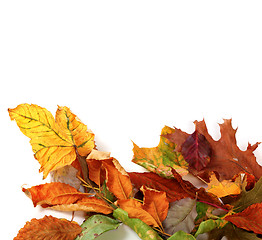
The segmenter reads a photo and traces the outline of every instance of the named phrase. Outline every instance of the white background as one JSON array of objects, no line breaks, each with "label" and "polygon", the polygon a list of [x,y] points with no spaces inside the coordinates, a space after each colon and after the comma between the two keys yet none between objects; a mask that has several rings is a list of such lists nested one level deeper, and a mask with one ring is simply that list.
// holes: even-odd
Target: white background
[{"label": "white background", "polygon": [[[46,214],[71,219],[71,215],[34,208],[31,201],[21,192],[22,184],[34,185],[42,183],[42,175],[38,173],[39,165],[34,158],[28,138],[23,135],[14,122],[10,121],[7,109],[16,107],[19,103],[34,103],[46,108],[54,114],[58,105],[67,106],[96,134],[95,138],[99,150],[111,152],[128,171],[141,170],[132,163],[132,140],[141,147],[152,147],[158,144],[160,131],[164,125],[175,126],[189,132],[194,130],[193,121],[205,119],[211,134],[215,139],[219,139],[219,128],[217,123],[222,123],[224,118],[233,118],[233,126],[238,127],[237,138],[240,148],[245,149],[248,142],[262,141],[261,87],[262,73],[262,6],[261,1],[135,1],[55,1],[4,0],[0,2],[0,99],[1,199],[1,216],[2,220],[1,239],[13,239],[24,223],[34,217],[39,218]],[[140,239],[125,226],[116,231],[108,233],[99,239],[115,238],[123,240]],[[262,145],[255,152],[259,161],[262,162]],[[76,220],[81,222],[79,215]]]}]

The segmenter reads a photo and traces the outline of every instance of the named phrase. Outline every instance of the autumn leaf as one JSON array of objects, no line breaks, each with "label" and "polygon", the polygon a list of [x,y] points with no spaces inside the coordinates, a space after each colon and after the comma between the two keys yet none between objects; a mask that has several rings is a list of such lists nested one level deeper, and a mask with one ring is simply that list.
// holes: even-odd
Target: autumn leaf
[{"label": "autumn leaf", "polygon": [[175,202],[170,203],[170,208],[168,212],[167,216],[163,223],[164,228],[165,232],[171,235],[172,235],[176,232],[182,230],[185,232],[190,233],[194,228],[195,227],[194,220],[195,219],[197,214],[196,211],[196,199],[186,198]]},{"label": "autumn leaf", "polygon": [[178,231],[169,238],[166,240],[196,240],[194,236],[183,231]]},{"label": "autumn leaf", "polygon": [[138,201],[134,199],[125,199],[121,200],[118,200],[117,203],[119,207],[128,213],[128,217],[131,218],[136,218],[141,220],[148,225],[156,227],[159,227],[159,225],[155,218],[148,212],[147,211],[143,209],[143,204]]},{"label": "autumn leaf", "polygon": [[55,210],[68,211],[77,211],[98,212],[108,214],[112,212],[113,208],[104,201],[95,197],[90,197],[91,194],[78,192],[76,189],[67,184],[57,182],[55,183],[48,183],[36,186],[29,188],[24,188],[22,189],[25,194],[32,199],[34,206],[40,205],[44,208],[50,208]]},{"label": "autumn leaf", "polygon": [[103,215],[99,215],[97,214],[90,217],[86,220],[84,222],[81,226],[83,230],[82,233],[74,240],[92,240],[96,238],[102,234],[108,231],[112,230],[117,229],[120,224],[120,222],[116,220]]},{"label": "autumn leaf", "polygon": [[210,145],[206,139],[204,135],[200,134],[197,130],[192,134],[190,135],[182,145],[181,148],[181,152],[186,161],[189,163],[189,166],[199,171],[206,167],[207,165],[210,161],[211,149]]},{"label": "autumn leaf", "polygon": [[141,220],[137,218],[131,218],[129,217],[127,212],[120,208],[116,208],[118,209],[114,210],[113,215],[114,217],[130,227],[130,228],[134,230],[141,239],[142,240],[163,240],[154,230]]},{"label": "autumn leaf", "polygon": [[14,239],[15,240],[26,240],[24,239],[37,240],[41,239],[50,240],[74,240],[77,236],[77,235],[81,233],[82,229],[76,222],[69,221],[65,219],[60,219],[50,216],[45,216],[44,218],[40,219],[33,219],[29,222],[26,223],[24,227],[20,230],[18,234]]},{"label": "autumn leaf", "polygon": [[[250,143],[245,151],[240,150],[236,143],[236,139],[235,135],[237,130],[232,128],[232,119],[225,119],[223,124],[220,125],[221,138],[216,142],[209,134],[204,120],[202,121],[194,121],[195,125],[196,131],[205,136],[211,147],[211,151],[210,162],[207,166],[200,171],[192,172],[196,175],[204,176],[212,172],[217,172],[219,175],[219,180],[230,180],[236,175],[244,171],[254,175],[257,180],[262,176],[262,167],[257,163],[256,158],[253,152],[258,146],[259,143],[252,145]],[[176,145],[176,151],[180,152],[183,144],[190,135],[178,129],[174,129],[172,132],[164,135],[167,139],[169,141]]]},{"label": "autumn leaf", "polygon": [[216,177],[215,174],[212,174],[210,178],[210,181],[207,186],[206,191],[212,193],[218,197],[219,198],[224,197],[230,195],[236,194],[240,194],[241,192],[241,177],[240,175],[236,178],[234,182],[229,180],[224,180],[220,182]]},{"label": "autumn leaf", "polygon": [[241,212],[233,214],[234,215],[227,215],[225,218],[225,220],[229,221],[238,227],[241,228],[245,229],[245,230],[254,232],[258,234],[262,234],[262,217],[261,219],[262,213],[262,203],[258,203],[250,205],[248,208],[247,208]]},{"label": "autumn leaf", "polygon": [[166,196],[166,193],[162,191],[160,191],[146,187],[147,186],[142,186],[141,191],[142,191],[144,195],[143,204],[143,209],[149,213],[155,219],[159,226],[162,226],[162,222],[164,221],[167,216],[169,205],[169,203]]},{"label": "autumn leaf", "polygon": [[55,120],[49,111],[39,106],[32,104],[22,104],[13,109],[8,109],[11,120],[15,120],[20,129],[25,135],[31,139],[30,141],[35,157],[41,165],[40,172],[43,172],[43,177],[46,178],[48,174],[52,171],[71,164],[76,158],[77,154],[85,156],[94,148],[94,134],[88,131],[86,126],[66,107],[58,107]]},{"label": "autumn leaf", "polygon": [[145,172],[141,173],[135,172],[130,172],[127,174],[129,174],[131,181],[137,189],[139,189],[144,185],[150,188],[166,192],[166,195],[169,202],[171,202],[179,200],[188,197],[194,198],[195,196],[191,197],[193,195],[185,191],[184,190],[179,182],[173,179],[171,179],[163,178],[156,174],[151,172]]},{"label": "autumn leaf", "polygon": [[173,129],[166,126],[162,129],[160,141],[157,147],[149,148],[140,148],[134,143],[133,151],[134,155],[132,160],[133,162],[142,166],[148,170],[156,173],[162,176],[167,177],[172,177],[171,169],[173,168],[182,175],[186,175],[188,173],[187,168],[188,164],[184,159],[181,153],[174,151],[176,146],[176,145],[162,136],[162,135],[169,134],[173,133]]}]

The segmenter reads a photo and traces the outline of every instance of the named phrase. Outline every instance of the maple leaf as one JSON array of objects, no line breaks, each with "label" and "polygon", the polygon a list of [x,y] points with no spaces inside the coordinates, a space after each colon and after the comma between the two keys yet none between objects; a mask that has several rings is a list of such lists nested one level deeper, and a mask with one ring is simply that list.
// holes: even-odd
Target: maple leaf
[{"label": "maple leaf", "polygon": [[262,203],[258,203],[250,205],[248,208],[247,208],[241,212],[233,214],[234,215],[227,215],[225,218],[225,220],[229,221],[238,227],[250,231],[252,231],[258,234],[262,234],[262,217],[261,219],[262,213]]},{"label": "maple leaf", "polygon": [[69,221],[65,219],[60,219],[50,216],[45,216],[44,218],[40,219],[33,219],[29,222],[27,222],[23,228],[19,231],[17,236],[13,239],[16,240],[22,240],[26,239],[35,240],[43,239],[48,240],[61,240],[59,239],[68,240],[74,240],[77,236],[77,235],[81,233],[82,229],[76,222]]},{"label": "maple leaf", "polygon": [[77,153],[85,157],[94,147],[94,134],[88,131],[86,126],[66,107],[58,107],[55,120],[49,111],[39,106],[32,104],[22,104],[13,109],[8,109],[11,120],[15,120],[20,129],[25,135],[31,139],[30,141],[35,157],[39,162],[41,166],[39,171],[42,172],[45,179],[49,173],[64,166],[69,165],[76,159]]},{"label": "maple leaf", "polygon": [[[257,180],[262,176],[262,167],[257,163],[256,158],[253,152],[258,146],[259,143],[252,145],[250,143],[245,151],[240,150],[236,143],[235,135],[237,130],[232,128],[232,119],[225,119],[224,123],[220,124],[221,138],[216,142],[209,134],[204,120],[202,121],[194,121],[195,125],[196,131],[205,136],[211,147],[211,152],[210,161],[208,165],[200,171],[195,172],[191,169],[193,174],[203,176],[212,172],[217,172],[219,175],[219,180],[229,180],[239,173],[244,171],[254,175]],[[172,133],[166,134],[164,135],[168,140],[176,145],[176,151],[181,151],[182,145],[190,135],[176,128]]]},{"label": "maple leaf", "polygon": [[113,208],[104,201],[95,197],[90,197],[90,193],[83,193],[79,192],[74,188],[67,184],[57,182],[55,183],[47,183],[36,186],[29,188],[24,188],[22,189],[25,194],[32,199],[34,206],[40,205],[44,208],[49,208],[57,210],[66,211],[77,211],[98,212],[108,214],[112,212]]},{"label": "maple leaf", "polygon": [[212,174],[210,178],[210,182],[207,185],[206,191],[212,193],[218,197],[219,198],[224,197],[230,195],[236,194],[240,194],[241,192],[241,178],[240,174],[239,177],[238,175],[234,182],[233,181],[225,180],[221,181],[221,182],[216,178],[215,174]]},{"label": "maple leaf", "polygon": [[171,169],[173,168],[182,175],[186,175],[188,173],[187,168],[188,164],[184,159],[181,153],[174,151],[176,146],[176,145],[162,136],[162,135],[174,133],[172,128],[165,126],[162,130],[161,134],[160,141],[157,147],[149,148],[140,148],[134,143],[133,151],[134,155],[132,160],[133,162],[142,166],[148,170],[156,173],[162,176],[167,177],[172,177]]},{"label": "maple leaf", "polygon": [[210,145],[206,139],[204,135],[200,134],[197,130],[192,134],[190,135],[182,145],[181,148],[181,152],[185,159],[189,164],[189,166],[199,171],[206,167],[210,160],[211,149]]}]

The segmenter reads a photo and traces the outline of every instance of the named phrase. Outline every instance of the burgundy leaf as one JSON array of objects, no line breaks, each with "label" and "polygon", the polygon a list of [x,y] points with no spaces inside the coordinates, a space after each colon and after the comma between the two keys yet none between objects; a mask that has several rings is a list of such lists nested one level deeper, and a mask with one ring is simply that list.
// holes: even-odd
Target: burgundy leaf
[{"label": "burgundy leaf", "polygon": [[197,130],[192,134],[190,135],[182,145],[182,147],[181,151],[183,156],[190,166],[191,167],[199,171],[206,167],[210,160],[211,151],[211,147],[209,143],[206,139],[204,135],[200,134]]}]

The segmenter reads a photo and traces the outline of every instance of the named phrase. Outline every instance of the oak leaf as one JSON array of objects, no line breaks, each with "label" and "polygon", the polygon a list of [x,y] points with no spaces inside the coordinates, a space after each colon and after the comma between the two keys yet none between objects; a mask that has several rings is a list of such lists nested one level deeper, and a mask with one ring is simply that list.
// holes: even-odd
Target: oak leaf
[{"label": "oak leaf", "polygon": [[162,129],[160,141],[157,147],[149,148],[142,148],[138,147],[134,142],[133,145],[133,151],[134,155],[132,160],[133,162],[142,166],[148,170],[156,173],[162,176],[167,177],[172,177],[171,169],[173,168],[182,175],[186,175],[188,173],[187,169],[188,163],[184,159],[181,153],[175,151],[176,145],[167,139],[161,136],[167,134],[172,134],[175,130],[171,128],[166,126]]},{"label": "oak leaf", "polygon": [[[211,151],[210,162],[205,168],[200,171],[195,171],[191,168],[191,172],[196,175],[204,176],[208,175],[212,172],[217,172],[219,175],[219,180],[229,180],[241,172],[247,172],[254,175],[257,181],[262,175],[262,167],[257,163],[256,158],[253,152],[258,146],[259,143],[252,145],[250,143],[245,151],[240,150],[236,143],[236,139],[235,135],[237,130],[232,127],[232,119],[225,119],[224,123],[220,124],[221,138],[216,142],[209,134],[204,120],[202,121],[195,121],[195,128],[200,134],[204,135],[206,139],[209,143],[211,147]],[[180,152],[182,145],[190,135],[176,128],[173,132],[164,135],[165,138],[176,145],[176,151]]]},{"label": "oak leaf", "polygon": [[74,240],[77,236],[77,235],[81,233],[82,229],[76,222],[69,221],[65,219],[60,219],[50,216],[45,216],[44,218],[40,219],[33,219],[29,222],[26,223],[24,227],[20,230],[18,234],[14,239],[15,240],[26,240],[24,239],[37,240],[41,239],[50,240],[61,240],[59,239],[68,240]]},{"label": "oak leaf", "polygon": [[241,185],[242,185],[241,181],[241,177],[240,175],[233,181],[228,180],[218,181],[215,174],[212,174],[210,178],[210,181],[207,186],[206,191],[212,193],[218,197],[219,198],[224,197],[229,195],[240,194],[241,192]]},{"label": "oak leaf", "polygon": [[30,141],[35,157],[39,162],[41,166],[39,171],[43,173],[43,177],[46,178],[48,174],[52,171],[71,164],[76,158],[76,150],[79,155],[86,156],[94,147],[94,134],[87,130],[87,127],[66,107],[58,107],[55,120],[49,111],[39,106],[32,104],[22,104],[13,109],[8,109],[11,120],[15,120],[20,129],[25,135],[31,139]]},{"label": "oak leaf", "polygon": [[49,208],[57,210],[66,211],[77,211],[98,212],[108,214],[112,212],[113,208],[102,200],[95,197],[90,197],[90,193],[85,193],[79,192],[74,188],[67,184],[57,182],[55,183],[48,183],[36,186],[29,188],[24,188],[22,189],[28,197],[32,199],[34,206],[40,205],[44,208]]},{"label": "oak leaf", "polygon": [[210,145],[206,139],[204,135],[200,134],[197,130],[192,134],[190,135],[182,145],[181,148],[181,152],[186,161],[189,163],[189,166],[199,171],[206,167],[207,165],[210,161],[211,149]]},{"label": "oak leaf", "polygon": [[262,217],[261,219],[262,213],[262,203],[257,203],[250,206],[241,212],[233,214],[234,215],[227,215],[225,218],[225,220],[229,221],[238,227],[244,229],[248,231],[251,231],[257,234],[262,234]]}]

